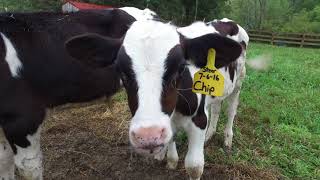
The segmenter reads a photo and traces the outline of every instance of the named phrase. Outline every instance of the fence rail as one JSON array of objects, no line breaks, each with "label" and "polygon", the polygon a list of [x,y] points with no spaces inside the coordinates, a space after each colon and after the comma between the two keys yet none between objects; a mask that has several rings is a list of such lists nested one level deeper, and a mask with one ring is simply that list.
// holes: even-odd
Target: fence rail
[{"label": "fence rail", "polygon": [[251,31],[248,31],[250,38],[251,41],[261,42],[265,43],[269,43],[273,45],[288,45],[304,47],[320,47],[320,34],[296,33],[278,33],[266,31],[249,30]]}]

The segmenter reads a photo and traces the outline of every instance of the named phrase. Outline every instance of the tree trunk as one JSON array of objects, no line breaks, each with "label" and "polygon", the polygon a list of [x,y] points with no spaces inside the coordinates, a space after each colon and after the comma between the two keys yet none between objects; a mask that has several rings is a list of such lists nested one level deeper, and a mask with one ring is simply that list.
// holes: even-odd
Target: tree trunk
[{"label": "tree trunk", "polygon": [[197,18],[198,8],[198,2],[199,4],[198,0],[196,0],[195,13],[194,20],[195,22]]},{"label": "tree trunk", "polygon": [[259,0],[260,7],[259,22],[259,29],[262,29],[262,25],[264,21],[266,9],[266,0]]}]

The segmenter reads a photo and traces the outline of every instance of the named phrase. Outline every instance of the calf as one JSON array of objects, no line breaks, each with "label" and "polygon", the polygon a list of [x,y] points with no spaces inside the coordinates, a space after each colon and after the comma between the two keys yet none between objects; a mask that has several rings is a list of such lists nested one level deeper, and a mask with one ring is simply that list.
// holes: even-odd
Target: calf
[{"label": "calf", "polygon": [[240,57],[236,61],[232,63],[228,66],[219,70],[226,77],[224,91],[224,95],[221,97],[207,97],[208,101],[208,104],[211,104],[211,114],[207,131],[206,136],[206,141],[210,139],[212,135],[216,132],[216,128],[219,117],[222,101],[226,99],[228,102],[227,114],[228,118],[224,132],[225,138],[224,144],[227,149],[227,152],[231,150],[233,134],[233,130],[232,130],[234,118],[236,114],[237,108],[239,101],[239,96],[242,83],[245,77],[246,71],[245,65],[246,55],[246,49],[248,45],[249,41],[249,37],[245,30],[230,19],[225,18],[220,20],[215,20],[206,24],[216,29],[219,33],[232,39],[240,43],[242,47],[242,53]]},{"label": "calf", "polygon": [[[94,49],[96,45],[84,55],[83,49],[69,49],[70,53],[82,61],[74,59],[65,51],[64,42],[71,37],[85,33],[95,33],[105,36],[117,38],[122,37],[130,26],[135,20],[138,10],[133,14],[120,9],[98,11],[87,11],[67,14],[53,13],[32,13],[24,14],[18,13],[14,14],[10,13],[0,14],[0,122],[0,180],[14,179],[14,163],[22,175],[27,179],[42,179],[42,156],[40,148],[40,126],[45,116],[45,109],[67,103],[88,101],[99,97],[112,95],[119,89],[120,79],[114,66],[106,66],[112,63],[117,54],[117,49]],[[91,45],[95,45],[88,39],[85,43]],[[100,53],[105,55],[101,58],[95,55]],[[140,10],[144,15],[149,13]],[[110,44],[118,44],[115,40]],[[152,14],[145,19],[152,18]]]},{"label": "calf", "polygon": [[[128,30],[124,39],[118,42],[121,46],[116,60],[116,64],[128,96],[129,107],[133,116],[130,124],[129,135],[130,141],[135,150],[141,154],[153,156],[162,159],[167,151],[168,167],[173,168],[177,167],[178,157],[173,136],[177,129],[184,129],[188,136],[189,145],[185,161],[185,166],[191,179],[199,179],[202,175],[204,164],[204,147],[205,139],[212,135],[215,129],[214,122],[209,124],[207,119],[210,109],[213,115],[210,121],[217,121],[218,105],[227,96],[231,103],[226,135],[227,136],[226,145],[231,147],[232,129],[232,123],[236,110],[241,82],[245,72],[244,67],[245,51],[248,41],[248,36],[242,28],[231,21],[225,19],[207,24],[198,22],[183,28],[178,28],[170,24],[154,21],[136,21]],[[223,97],[211,97],[193,93],[191,90],[194,73],[207,64],[207,53],[210,48],[217,50],[215,65],[225,75],[225,89]],[[110,46],[110,41],[98,35],[91,34],[71,39],[66,46],[70,49],[78,48],[91,49],[85,44],[85,40],[89,39],[101,48],[118,48],[119,45]],[[211,125],[207,134],[208,124]],[[214,104],[211,110],[209,104]]]}]

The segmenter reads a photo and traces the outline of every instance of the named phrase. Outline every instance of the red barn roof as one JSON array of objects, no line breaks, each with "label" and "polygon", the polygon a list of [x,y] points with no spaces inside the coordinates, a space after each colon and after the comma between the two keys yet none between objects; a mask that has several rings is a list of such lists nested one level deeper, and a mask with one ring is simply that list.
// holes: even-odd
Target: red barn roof
[{"label": "red barn roof", "polygon": [[65,3],[69,3],[71,4],[80,10],[93,9],[103,9],[114,8],[111,6],[101,5],[86,3],[74,1],[68,1]]}]

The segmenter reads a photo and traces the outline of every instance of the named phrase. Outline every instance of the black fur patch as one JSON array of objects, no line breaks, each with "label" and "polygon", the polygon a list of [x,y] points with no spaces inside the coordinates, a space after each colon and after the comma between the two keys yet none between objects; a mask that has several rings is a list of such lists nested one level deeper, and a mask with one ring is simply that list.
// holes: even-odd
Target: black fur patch
[{"label": "black fur patch", "polygon": [[227,66],[227,67],[230,77],[230,78],[233,83],[234,77],[235,79],[235,75],[237,68],[237,62],[236,61],[231,63],[229,64],[231,65]]},{"label": "black fur patch", "polygon": [[116,65],[118,71],[121,75],[121,77],[122,81],[127,93],[128,98],[128,102],[129,106],[132,116],[134,116],[139,104],[138,103],[138,94],[137,96],[138,91],[138,87],[135,74],[132,68],[132,61],[130,57],[128,56],[123,47],[121,47],[117,58]]},{"label": "black fur patch", "polygon": [[167,114],[171,115],[176,105],[177,101],[177,89],[176,89],[180,82],[180,68],[183,68],[185,61],[184,59],[182,50],[180,45],[176,45],[176,46],[172,48],[168,54],[167,58],[165,61],[165,66],[166,71],[162,78],[163,80],[162,86],[163,90],[162,92],[161,99],[162,111]]},{"label": "black fur patch", "polygon": [[228,35],[233,36],[238,34],[239,33],[239,29],[236,23],[232,21],[226,22],[218,21],[214,21],[210,23],[211,25],[215,27],[215,28],[221,35],[226,36]]},{"label": "black fur patch", "polygon": [[205,99],[206,97],[205,95],[201,95],[201,99],[199,107],[197,113],[192,119],[192,121],[193,121],[195,125],[201,129],[205,129],[207,125],[207,117],[204,111],[205,107],[204,108],[205,103]]},{"label": "black fur patch", "polygon": [[245,50],[247,49],[247,46],[245,42],[243,41],[240,42],[240,43],[244,51]]}]

